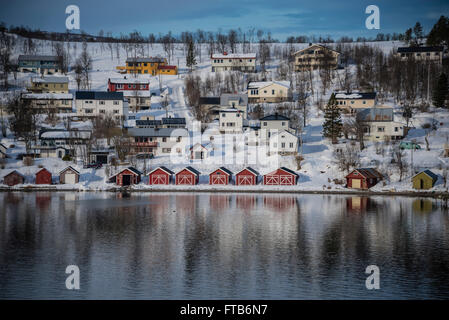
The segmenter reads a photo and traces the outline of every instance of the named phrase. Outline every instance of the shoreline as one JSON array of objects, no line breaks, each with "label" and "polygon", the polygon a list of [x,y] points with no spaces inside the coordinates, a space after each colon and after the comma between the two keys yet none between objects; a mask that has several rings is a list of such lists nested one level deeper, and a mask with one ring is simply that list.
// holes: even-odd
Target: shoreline
[{"label": "shoreline", "polygon": [[174,188],[134,188],[114,187],[103,189],[58,188],[55,186],[40,187],[30,186],[22,187],[0,187],[0,192],[43,192],[47,191],[66,192],[110,192],[133,193],[155,193],[159,192],[182,193],[253,193],[264,194],[268,193],[281,194],[308,194],[351,195],[378,196],[395,196],[416,197],[439,198],[449,197],[449,192],[439,191],[395,191],[345,190],[338,189],[324,190],[280,189],[258,188],[215,188],[202,188],[198,186],[190,186],[190,188],[184,188],[180,187]]}]

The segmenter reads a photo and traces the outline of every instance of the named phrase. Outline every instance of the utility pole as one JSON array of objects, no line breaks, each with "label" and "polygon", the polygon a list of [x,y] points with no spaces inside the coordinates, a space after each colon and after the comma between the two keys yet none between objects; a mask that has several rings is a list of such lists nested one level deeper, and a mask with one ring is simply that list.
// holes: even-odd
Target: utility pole
[{"label": "utility pole", "polygon": [[430,104],[430,62],[428,62],[428,72],[427,76],[428,74],[427,85],[427,102],[429,106]]}]

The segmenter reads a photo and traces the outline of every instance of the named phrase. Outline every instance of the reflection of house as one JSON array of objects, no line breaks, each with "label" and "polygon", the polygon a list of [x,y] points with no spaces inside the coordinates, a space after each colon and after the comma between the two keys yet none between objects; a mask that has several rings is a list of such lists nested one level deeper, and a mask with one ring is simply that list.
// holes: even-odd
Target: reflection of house
[{"label": "reflection of house", "polygon": [[315,69],[328,66],[331,68],[335,68],[338,66],[340,53],[336,51],[321,45],[316,44],[300,50],[294,53],[295,59],[295,71],[300,71],[310,69]]},{"label": "reflection of house", "polygon": [[23,102],[27,102],[37,111],[35,112],[44,113],[52,112],[59,113],[71,113],[72,111],[73,95],[69,93],[22,93],[20,97]]},{"label": "reflection of house", "polygon": [[109,182],[115,183],[116,184],[120,186],[128,186],[136,184],[139,184],[141,180],[141,175],[142,173],[133,167],[129,167],[125,169],[124,169],[115,175],[110,178],[109,177]]},{"label": "reflection of house", "polygon": [[221,167],[209,174],[209,184],[212,185],[227,185],[231,183],[232,177],[232,172],[226,168],[225,167]]},{"label": "reflection of house", "polygon": [[229,71],[254,72],[256,71],[256,54],[252,53],[241,54],[233,53],[229,54],[225,52],[222,54],[212,54],[211,58],[212,66],[212,72]]},{"label": "reflection of house", "polygon": [[376,107],[364,109],[359,109],[356,114],[357,120],[363,122],[364,130],[364,134],[367,139],[372,141],[398,140],[404,138],[404,124],[394,121],[393,107],[377,106]]},{"label": "reflection of house", "polygon": [[3,181],[3,183],[9,186],[13,186],[19,184],[24,184],[25,182],[25,178],[22,174],[15,170],[11,172],[4,176]]},{"label": "reflection of house", "polygon": [[367,209],[369,198],[365,197],[358,196],[354,196],[346,199],[346,206],[349,212],[350,211],[359,212],[363,212]]},{"label": "reflection of house", "polygon": [[354,109],[362,109],[374,107],[376,104],[376,92],[362,92],[355,91],[351,92],[335,92],[335,96],[336,102],[339,108],[347,112],[353,113],[357,110]]},{"label": "reflection of house", "polygon": [[402,60],[413,59],[416,61],[420,61],[433,62],[438,64],[442,63],[444,48],[441,46],[424,46],[420,47],[416,46],[414,47],[399,47],[397,50],[396,56]]},{"label": "reflection of house", "polygon": [[285,212],[290,210],[295,206],[296,202],[296,198],[291,196],[287,196],[278,194],[274,194],[272,195],[264,195],[263,197],[264,205],[265,207],[270,208],[275,212]]},{"label": "reflection of house", "polygon": [[259,174],[259,173],[250,167],[248,167],[244,169],[235,174],[235,184],[238,185],[256,185]]},{"label": "reflection of house", "polygon": [[433,208],[433,205],[432,200],[426,199],[424,199],[420,198],[422,199],[417,199],[413,201],[412,206],[414,212],[421,213],[428,213],[432,212]]},{"label": "reflection of house", "polygon": [[40,74],[51,74],[56,73],[62,71],[58,69],[58,64],[59,58],[56,56],[32,55],[20,55],[18,59],[19,67],[19,72],[32,72]]},{"label": "reflection of house", "polygon": [[368,189],[377,184],[383,177],[376,169],[372,168],[359,168],[354,170],[346,176],[347,184],[347,188],[360,189]]},{"label": "reflection of house", "polygon": [[68,93],[68,87],[69,79],[68,77],[48,76],[42,77],[35,77],[31,78],[31,86],[29,90],[34,93]]},{"label": "reflection of house", "polygon": [[68,167],[62,170],[59,174],[59,178],[60,184],[75,184],[79,182],[80,174],[77,170],[70,166],[68,166]]},{"label": "reflection of house", "polygon": [[431,171],[429,170],[425,170],[420,172],[411,178],[413,184],[413,188],[416,189],[420,190],[431,189],[435,184],[438,179],[438,176]]},{"label": "reflection of house", "polygon": [[164,166],[159,166],[161,167],[156,168],[149,173],[148,175],[149,179],[148,184],[153,185],[166,185],[170,184],[172,176],[174,175],[174,172],[173,172]]},{"label": "reflection of house", "polygon": [[280,168],[274,171],[267,174],[263,176],[264,185],[296,185],[299,177],[300,176],[293,171],[289,169],[284,167],[280,167]]},{"label": "reflection of house", "polygon": [[130,149],[131,154],[151,154],[156,155],[184,154],[189,140],[189,134],[187,130],[182,128],[128,128],[128,134],[131,140]]},{"label": "reflection of house", "polygon": [[35,184],[52,184],[52,174],[47,169],[43,168],[36,173],[35,178]]},{"label": "reflection of house", "polygon": [[249,82],[247,87],[248,97],[249,102],[252,103],[274,102],[278,102],[287,101],[291,99],[290,81],[264,81],[262,82]]},{"label": "reflection of house", "polygon": [[199,180],[200,172],[189,166],[176,173],[175,178],[175,184],[178,185],[194,185],[198,184]]}]

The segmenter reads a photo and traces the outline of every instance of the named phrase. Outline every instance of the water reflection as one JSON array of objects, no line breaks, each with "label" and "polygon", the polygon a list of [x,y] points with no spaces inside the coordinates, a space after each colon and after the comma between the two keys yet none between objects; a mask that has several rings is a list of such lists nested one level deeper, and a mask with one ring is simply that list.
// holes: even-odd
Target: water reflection
[{"label": "water reflection", "polygon": [[[0,298],[156,298],[160,299],[221,298],[271,298],[275,299],[332,298],[449,298],[449,217],[436,200],[398,197],[375,197],[320,195],[189,193],[116,194],[112,193],[0,193],[2,204],[0,218]],[[381,270],[381,290],[375,292],[364,289],[365,269],[368,264],[377,264]],[[81,268],[81,291],[75,292],[65,290],[65,266],[75,264]]]}]

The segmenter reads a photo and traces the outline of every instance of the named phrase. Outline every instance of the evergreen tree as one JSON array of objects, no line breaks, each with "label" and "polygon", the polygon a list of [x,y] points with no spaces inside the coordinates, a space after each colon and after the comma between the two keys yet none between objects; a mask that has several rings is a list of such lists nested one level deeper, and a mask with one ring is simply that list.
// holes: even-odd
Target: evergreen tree
[{"label": "evergreen tree", "polygon": [[186,59],[186,64],[190,69],[191,72],[193,67],[195,64],[196,66],[196,62],[194,50],[194,45],[193,40],[190,40],[187,54]]},{"label": "evergreen tree", "polygon": [[329,100],[328,104],[325,109],[325,114],[324,116],[325,120],[323,124],[323,134],[326,138],[330,138],[333,144],[338,143],[338,139],[341,135],[342,129],[342,123],[340,111],[335,98],[335,94],[332,94]]},{"label": "evergreen tree", "polygon": [[435,46],[440,45],[449,45],[449,18],[444,16],[441,16],[437,23],[433,26],[432,30],[429,33],[427,39],[427,45],[431,45]]},{"label": "evergreen tree", "polygon": [[445,101],[448,96],[449,91],[448,86],[448,79],[445,73],[441,73],[438,79],[433,92],[433,103],[437,108],[441,108],[445,106]]},{"label": "evergreen tree", "polygon": [[423,37],[423,29],[421,24],[419,23],[421,22],[416,22],[415,27],[414,25],[413,31],[415,38],[415,43],[417,46],[421,45],[421,40]]}]

